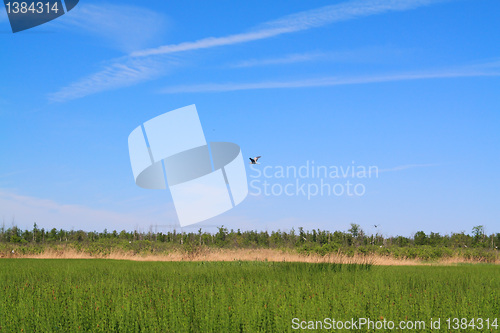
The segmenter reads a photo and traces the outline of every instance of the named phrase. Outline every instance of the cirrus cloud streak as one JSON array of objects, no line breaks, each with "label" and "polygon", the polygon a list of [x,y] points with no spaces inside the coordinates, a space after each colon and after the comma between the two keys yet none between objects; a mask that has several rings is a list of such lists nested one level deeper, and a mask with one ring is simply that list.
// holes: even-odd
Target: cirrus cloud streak
[{"label": "cirrus cloud streak", "polygon": [[366,76],[361,76],[329,77],[306,79],[287,81],[269,81],[246,83],[213,83],[189,85],[182,85],[166,87],[160,90],[160,93],[170,94],[179,93],[195,93],[218,92],[223,92],[247,90],[295,88],[320,87],[376,83],[400,81],[406,81],[428,79],[459,78],[464,77],[475,77],[500,76],[500,63],[488,63],[481,66],[473,67],[467,67],[456,69],[428,71],[424,71],[390,74],[386,74]]}]

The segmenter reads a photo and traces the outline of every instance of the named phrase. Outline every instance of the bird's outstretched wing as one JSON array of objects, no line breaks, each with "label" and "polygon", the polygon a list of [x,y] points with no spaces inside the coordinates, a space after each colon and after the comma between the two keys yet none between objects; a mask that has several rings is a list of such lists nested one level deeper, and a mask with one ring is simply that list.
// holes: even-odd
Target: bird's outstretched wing
[{"label": "bird's outstretched wing", "polygon": [[249,158],[251,162],[251,163],[255,163],[255,160],[253,158]]},{"label": "bird's outstretched wing", "polygon": [[261,156],[257,156],[256,158],[255,156],[255,161],[257,161],[260,157],[261,159]]}]

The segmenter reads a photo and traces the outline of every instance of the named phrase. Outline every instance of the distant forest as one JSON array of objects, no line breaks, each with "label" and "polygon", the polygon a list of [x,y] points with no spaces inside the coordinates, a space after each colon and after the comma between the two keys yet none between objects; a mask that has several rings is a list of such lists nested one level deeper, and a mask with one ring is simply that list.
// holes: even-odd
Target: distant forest
[{"label": "distant forest", "polygon": [[459,233],[444,235],[432,232],[428,234],[420,230],[411,237],[384,237],[380,234],[368,235],[356,224],[351,224],[351,228],[346,232],[338,231],[313,230],[307,231],[302,228],[292,229],[288,232],[282,231],[251,231],[229,230],[222,225],[216,233],[204,232],[201,228],[196,232],[179,232],[175,230],[166,233],[160,232],[117,231],[89,232],[81,230],[58,230],[54,228],[50,230],[39,229],[35,223],[32,230],[22,230],[16,226],[0,228],[0,254],[18,253],[23,254],[43,253],[46,249],[61,250],[68,248],[94,255],[105,255],[115,251],[119,251],[136,254],[163,254],[173,251],[196,252],[201,248],[234,249],[271,249],[293,251],[306,255],[311,254],[326,255],[334,253],[348,256],[361,255],[378,255],[396,258],[430,260],[451,257],[462,257],[467,259],[491,262],[500,260],[500,233],[487,235],[481,225],[473,227],[471,234]]}]

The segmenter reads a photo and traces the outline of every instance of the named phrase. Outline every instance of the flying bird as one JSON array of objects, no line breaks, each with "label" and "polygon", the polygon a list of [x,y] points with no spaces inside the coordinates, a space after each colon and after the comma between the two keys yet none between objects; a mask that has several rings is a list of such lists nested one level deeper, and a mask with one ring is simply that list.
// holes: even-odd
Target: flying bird
[{"label": "flying bird", "polygon": [[257,163],[258,159],[262,157],[260,156],[258,156],[254,158],[249,158],[250,160],[250,164],[259,164],[261,163]]}]

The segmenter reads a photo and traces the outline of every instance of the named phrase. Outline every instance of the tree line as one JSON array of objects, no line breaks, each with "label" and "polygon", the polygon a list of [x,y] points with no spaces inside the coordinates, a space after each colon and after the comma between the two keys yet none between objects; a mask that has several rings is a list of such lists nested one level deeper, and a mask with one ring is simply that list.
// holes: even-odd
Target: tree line
[{"label": "tree line", "polygon": [[245,231],[228,229],[221,225],[216,233],[204,232],[201,228],[196,232],[179,232],[175,230],[167,232],[147,232],[116,230],[109,232],[106,228],[103,232],[78,230],[50,229],[38,228],[36,222],[31,230],[23,230],[15,226],[7,228],[3,225],[0,229],[0,243],[28,244],[87,243],[109,241],[146,241],[160,243],[167,243],[183,245],[206,246],[224,248],[307,248],[313,246],[328,246],[333,249],[350,247],[354,248],[375,246],[382,247],[415,247],[422,246],[456,248],[481,248],[498,250],[500,243],[500,233],[487,235],[482,225],[473,227],[470,235],[463,232],[447,235],[431,232],[427,234],[423,231],[419,231],[410,237],[398,236],[385,237],[381,234],[367,235],[359,225],[352,223],[350,229],[345,232],[341,231],[315,230],[305,230],[301,227],[288,231],[259,231],[249,230]]}]

